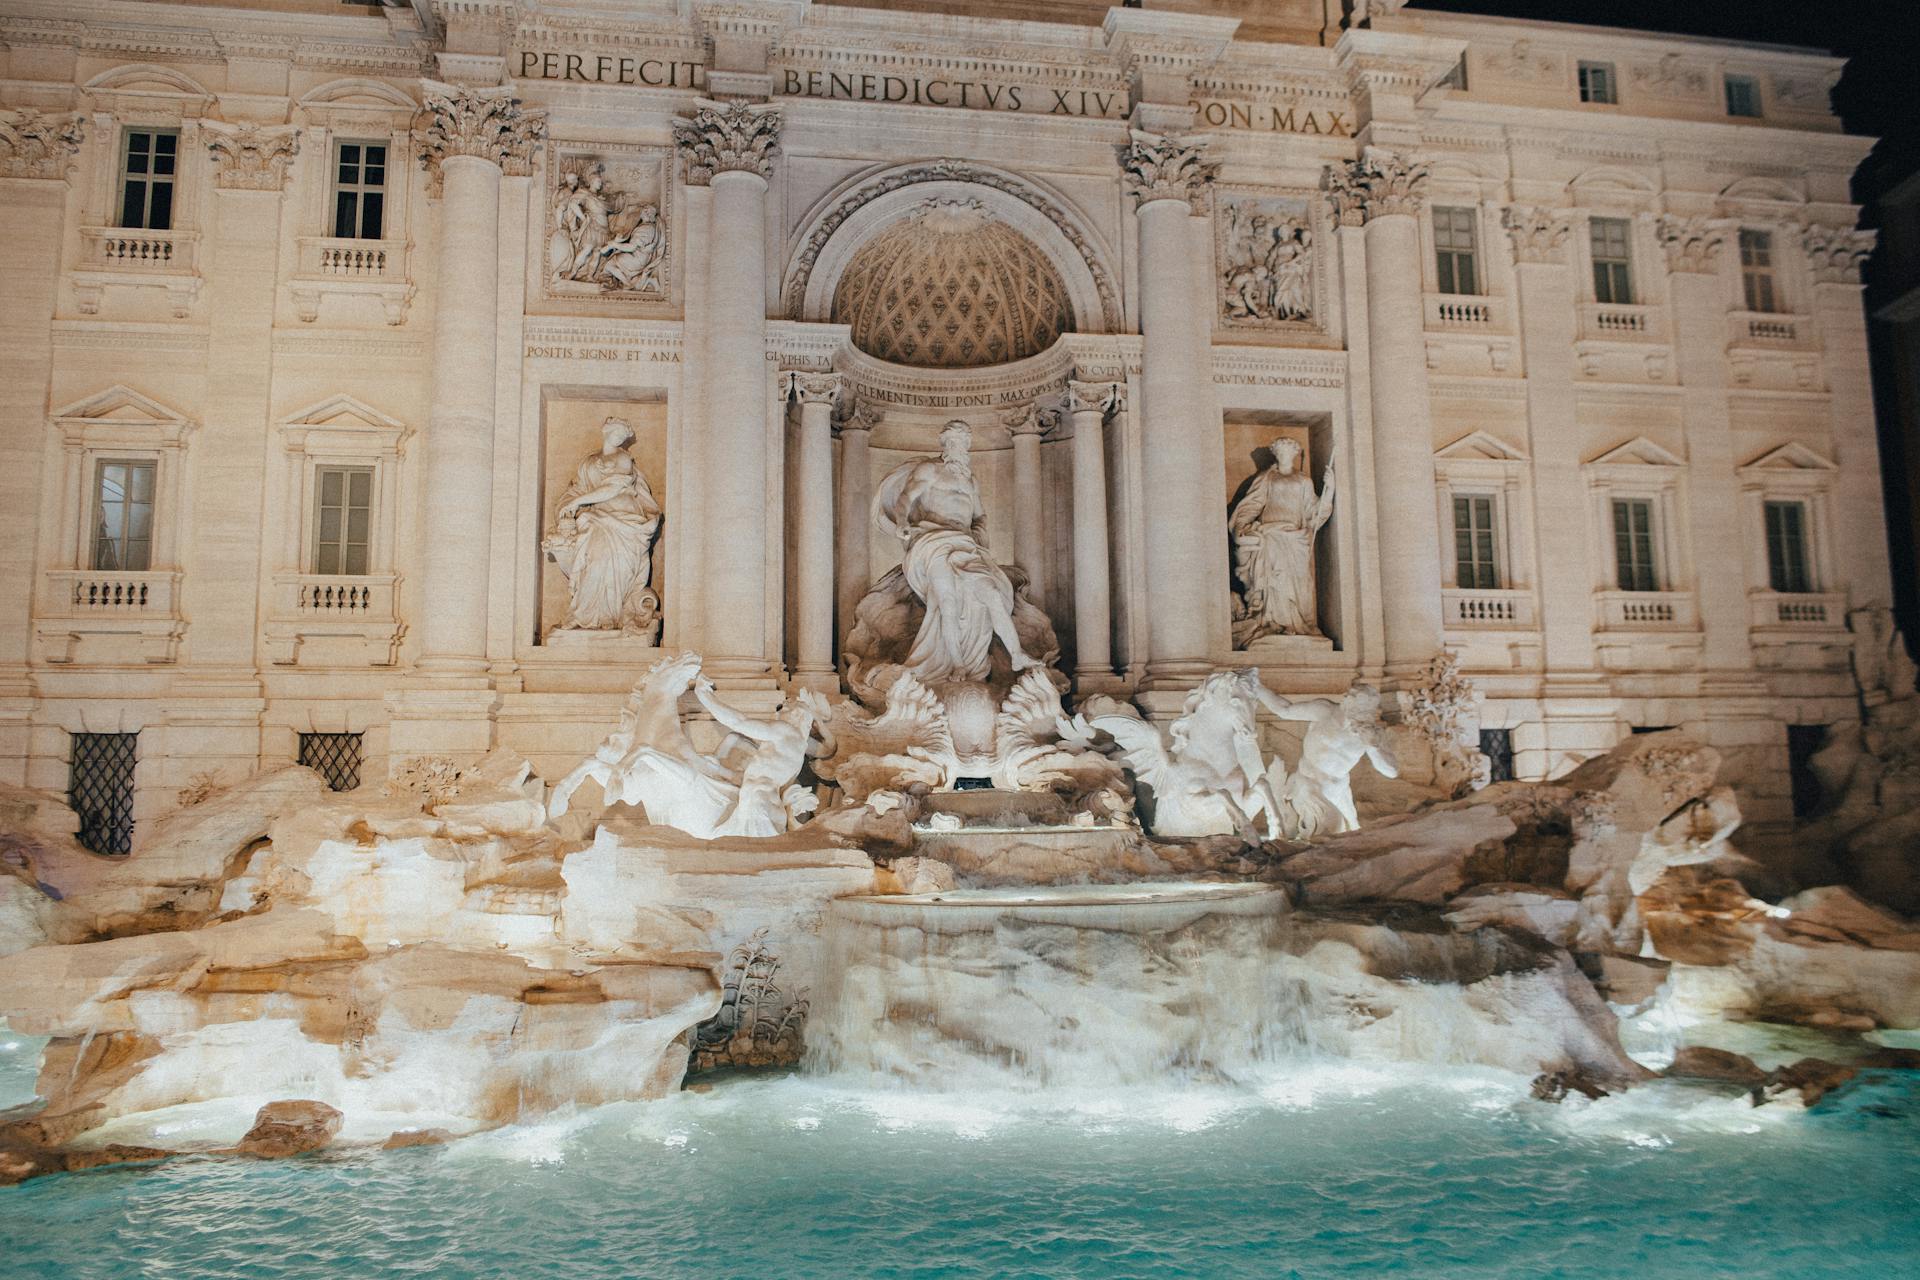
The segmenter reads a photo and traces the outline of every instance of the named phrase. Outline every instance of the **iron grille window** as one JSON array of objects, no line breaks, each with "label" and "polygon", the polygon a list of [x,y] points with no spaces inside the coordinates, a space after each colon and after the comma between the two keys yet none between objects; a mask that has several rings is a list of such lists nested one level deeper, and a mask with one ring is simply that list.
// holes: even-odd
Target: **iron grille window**
[{"label": "iron grille window", "polygon": [[1467,207],[1437,206],[1432,209],[1439,293],[1474,295],[1480,292],[1477,276],[1477,244],[1474,209]]},{"label": "iron grille window", "polygon": [[385,181],[387,146],[382,143],[340,141],[335,146],[334,184],[334,237],[341,238],[381,239],[383,234]]},{"label": "iron grille window", "polygon": [[1805,507],[1803,503],[1792,501],[1767,501],[1764,505],[1770,584],[1773,591],[1784,593],[1805,593],[1813,589],[1808,563]]},{"label": "iron grille window", "polygon": [[1612,304],[1632,304],[1634,300],[1631,275],[1630,224],[1625,218],[1593,218],[1590,222],[1590,240],[1596,302]]},{"label": "iron grille window", "polygon": [[1776,310],[1776,297],[1772,253],[1772,236],[1770,232],[1742,229],[1738,234],[1738,241],[1746,309],[1752,312],[1772,312]]},{"label": "iron grille window", "polygon": [[316,470],[316,493],[314,573],[325,575],[363,575],[367,574],[373,469],[369,467],[325,466]]},{"label": "iron grille window", "polygon": [[177,130],[130,129],[125,131],[121,171],[121,207],[120,226],[127,228],[170,230],[177,165],[179,137]]},{"label": "iron grille window", "polygon": [[1612,502],[1619,590],[1651,593],[1660,589],[1654,559],[1654,545],[1651,502],[1644,499],[1620,499]]},{"label": "iron grille window", "polygon": [[1500,583],[1495,553],[1493,497],[1489,496],[1454,496],[1453,507],[1458,586],[1467,589],[1499,589]]},{"label": "iron grille window", "polygon": [[326,781],[331,790],[338,792],[352,791],[359,786],[362,760],[362,733],[300,733],[299,738],[298,763],[319,773]]},{"label": "iron grille window", "polygon": [[80,819],[78,838],[83,846],[100,854],[121,855],[131,853],[137,733],[71,733],[69,803]]},{"label": "iron grille window", "polygon": [[1615,70],[1613,63],[1581,61],[1578,65],[1579,98],[1582,103],[1612,104],[1617,102]]},{"label": "iron grille window", "polygon": [[95,504],[96,525],[92,551],[92,569],[99,570],[144,572],[150,569],[156,463],[152,462],[100,461],[96,471]]},{"label": "iron grille window", "polygon": [[1727,115],[1737,117],[1757,118],[1762,115],[1760,95],[1758,82],[1752,76],[1738,75],[1729,75],[1724,78]]},{"label": "iron grille window", "polygon": [[1515,778],[1511,729],[1501,728],[1497,729],[1482,729],[1479,736],[1480,750],[1489,760],[1491,765],[1489,777],[1490,782],[1510,781]]}]

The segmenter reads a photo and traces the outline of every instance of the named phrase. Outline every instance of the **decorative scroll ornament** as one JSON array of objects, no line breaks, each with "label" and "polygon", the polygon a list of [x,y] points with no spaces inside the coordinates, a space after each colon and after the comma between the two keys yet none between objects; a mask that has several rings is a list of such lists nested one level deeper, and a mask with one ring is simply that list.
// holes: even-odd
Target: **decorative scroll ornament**
[{"label": "decorative scroll ornament", "polygon": [[1660,243],[1666,252],[1669,271],[1676,273],[1711,273],[1715,268],[1715,261],[1725,242],[1725,229],[1704,217],[1662,216],[1658,223],[1657,232]]},{"label": "decorative scroll ornament", "polygon": [[45,115],[31,108],[0,110],[0,177],[62,179],[83,140],[84,117],[77,113],[66,115]]},{"label": "decorative scroll ornament", "polygon": [[833,372],[816,372],[794,371],[786,374],[785,387],[787,396],[802,405],[813,404],[835,405],[841,396],[844,379],[841,374]]},{"label": "decorative scroll ornament", "polygon": [[206,132],[206,142],[215,165],[216,187],[227,190],[280,191],[284,188],[287,169],[298,150],[298,131],[291,127],[269,127],[245,123],[235,124],[204,120],[201,125]]},{"label": "decorative scroll ornament", "polygon": [[1068,413],[1099,411],[1103,416],[1117,412],[1123,407],[1126,389],[1123,383],[1105,382],[1068,381],[1066,390],[1065,407]]},{"label": "decorative scroll ornament", "polygon": [[1360,160],[1327,166],[1322,184],[1342,226],[1361,226],[1375,218],[1398,214],[1417,216],[1430,169],[1426,162],[1414,163],[1381,148],[1366,147]]},{"label": "decorative scroll ornament", "polygon": [[462,86],[429,83],[424,108],[431,116],[417,138],[424,166],[433,171],[449,157],[468,156],[498,163],[507,175],[529,175],[534,152],[546,134],[546,111],[525,108],[509,86],[481,90]]},{"label": "decorative scroll ornament", "polygon": [[1669,52],[1655,65],[1638,65],[1633,68],[1633,77],[1636,83],[1652,92],[1669,97],[1701,97],[1707,94],[1709,86],[1707,70],[1701,65],[1684,60],[1679,52]]},{"label": "decorative scroll ornament", "polygon": [[717,173],[733,171],[751,172],[765,179],[770,177],[783,117],[778,109],[753,107],[743,103],[701,105],[690,120],[677,120],[674,124],[674,137],[687,163],[687,179],[690,185],[708,185]]},{"label": "decorative scroll ornament", "polygon": [[1510,206],[1503,211],[1502,224],[1511,237],[1515,259],[1520,263],[1536,263],[1557,264],[1565,261],[1564,248],[1572,227],[1569,218],[1561,211],[1529,206]]},{"label": "decorative scroll ornament", "polygon": [[1860,284],[1863,264],[1876,244],[1876,233],[1870,230],[1812,224],[1803,229],[1802,242],[1816,284]]},{"label": "decorative scroll ornament", "polygon": [[1141,205],[1164,199],[1176,199],[1192,202],[1200,198],[1215,178],[1218,166],[1206,160],[1202,142],[1132,131],[1131,140],[1120,152],[1120,161],[1127,188]]}]

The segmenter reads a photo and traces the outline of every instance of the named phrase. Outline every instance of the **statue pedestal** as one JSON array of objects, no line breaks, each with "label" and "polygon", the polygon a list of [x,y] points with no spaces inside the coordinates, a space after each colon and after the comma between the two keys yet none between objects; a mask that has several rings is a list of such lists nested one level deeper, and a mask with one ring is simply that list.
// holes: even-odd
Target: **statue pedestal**
[{"label": "statue pedestal", "polygon": [[1335,650],[1333,640],[1324,636],[1288,635],[1272,635],[1253,640],[1243,651],[1248,658],[1248,665],[1281,667],[1293,665],[1308,666],[1322,666],[1332,660]]},{"label": "statue pedestal", "polygon": [[945,862],[971,883],[991,885],[1018,884],[1029,885],[1104,879],[1138,870],[1144,845],[1139,832],[1128,827],[1077,825],[1069,820],[1066,802],[1052,792],[1017,792],[992,788],[935,793],[927,797],[925,814],[915,823],[916,854]]},{"label": "statue pedestal", "polygon": [[567,660],[627,664],[651,662],[661,656],[660,648],[646,637],[636,633],[619,631],[555,628],[545,636],[541,644],[553,657]]}]

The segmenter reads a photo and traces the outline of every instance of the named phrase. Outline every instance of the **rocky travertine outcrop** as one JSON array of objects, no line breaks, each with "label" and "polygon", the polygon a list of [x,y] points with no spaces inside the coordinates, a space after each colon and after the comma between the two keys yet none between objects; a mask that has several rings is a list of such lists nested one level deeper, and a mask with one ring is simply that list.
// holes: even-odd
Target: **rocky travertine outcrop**
[{"label": "rocky travertine outcrop", "polygon": [[166,1110],[214,1147],[241,1141],[247,1116],[264,1103],[297,1098],[338,1112],[341,1141],[378,1141],[399,1130],[470,1132],[568,1105],[658,1096],[680,1085],[692,1029],[722,1008],[722,970],[730,947],[757,928],[802,947],[826,898],[871,889],[875,873],[866,855],[796,834],[732,849],[614,816],[584,841],[566,839],[545,823],[542,786],[519,760],[497,755],[465,769],[430,765],[407,772],[383,794],[332,795],[305,769],[262,775],[157,823],[133,858],[106,861],[60,842],[57,821],[10,868],[47,940],[0,958],[0,1014],[26,1034],[49,1036],[36,1108],[0,1120],[17,1145],[60,1150],[97,1131],[121,1138],[140,1131],[121,1119]]}]

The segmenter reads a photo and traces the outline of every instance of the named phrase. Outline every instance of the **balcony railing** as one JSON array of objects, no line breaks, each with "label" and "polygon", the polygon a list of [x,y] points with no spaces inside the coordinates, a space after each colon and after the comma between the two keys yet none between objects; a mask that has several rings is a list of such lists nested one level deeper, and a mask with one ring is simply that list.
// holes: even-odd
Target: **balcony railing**
[{"label": "balcony railing", "polygon": [[1697,628],[1697,614],[1694,596],[1685,592],[1638,592],[1604,591],[1597,594],[1601,628],[1608,630],[1691,630]]},{"label": "balcony railing", "polygon": [[1809,317],[1791,314],[1739,311],[1730,315],[1730,341],[1732,345],[1793,349],[1805,348],[1812,344],[1814,328]]},{"label": "balcony railing", "polygon": [[1475,295],[1449,295],[1427,294],[1424,298],[1425,328],[1429,331],[1504,331],[1506,326],[1504,300],[1496,297]]},{"label": "balcony railing", "polygon": [[1450,629],[1490,628],[1495,629],[1531,629],[1535,624],[1534,598],[1531,592],[1521,590],[1449,589],[1443,591],[1444,625]]},{"label": "balcony railing", "polygon": [[1749,597],[1749,625],[1756,629],[1845,629],[1846,597],[1843,593],[1786,593],[1768,591],[1752,593]]},{"label": "balcony railing", "polygon": [[54,614],[71,617],[131,616],[169,616],[173,611],[177,573],[163,571],[125,572],[86,570],[56,570],[49,574],[49,607]]},{"label": "balcony railing", "polygon": [[387,281],[404,279],[406,245],[404,241],[395,241],[342,238],[304,237],[299,240],[298,274],[305,277],[333,280]]},{"label": "balcony railing", "polygon": [[395,581],[393,575],[328,575],[296,574],[276,578],[281,614],[303,619],[326,620],[354,623],[393,620]]},{"label": "balcony railing", "polygon": [[1659,309],[1641,305],[1605,303],[1582,303],[1579,310],[1579,337],[1584,340],[1640,342],[1662,342],[1666,338],[1664,315]]},{"label": "balcony railing", "polygon": [[82,228],[83,267],[99,271],[168,274],[190,274],[194,272],[197,234],[171,230],[154,230],[127,228]]}]

